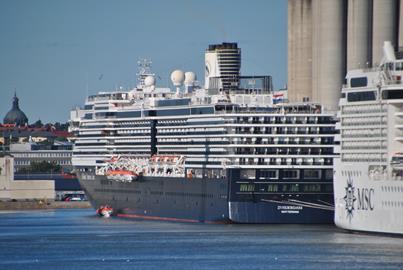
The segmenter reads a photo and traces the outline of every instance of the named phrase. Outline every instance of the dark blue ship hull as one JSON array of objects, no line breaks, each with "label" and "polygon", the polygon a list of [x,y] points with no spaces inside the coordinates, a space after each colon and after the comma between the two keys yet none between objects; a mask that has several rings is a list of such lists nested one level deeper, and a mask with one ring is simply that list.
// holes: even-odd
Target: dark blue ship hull
[{"label": "dark blue ship hull", "polygon": [[306,224],[333,223],[334,215],[333,190],[332,179],[321,178],[314,181],[312,180],[301,178],[291,180],[283,178],[281,171],[278,178],[274,180],[259,176],[260,171],[256,169],[256,176],[252,179],[242,178],[240,169],[230,169],[228,173],[228,179],[230,179],[229,202],[229,217],[232,222],[239,223],[270,223]]},{"label": "dark blue ship hull", "polygon": [[[114,210],[116,216],[144,219],[161,220],[187,222],[224,222],[247,223],[282,223],[297,224],[332,223],[334,214],[333,207],[333,192],[284,192],[284,189],[296,184],[288,183],[281,183],[281,189],[274,192],[268,192],[273,181],[263,180],[253,180],[241,179],[239,169],[229,169],[226,178],[198,178],[188,179],[184,177],[160,177],[142,176],[131,182],[121,182],[108,179],[104,176],[100,176],[89,173],[78,174],[80,182],[94,208],[98,208],[103,205],[110,205]],[[309,185],[313,185],[299,180],[299,186]]]},{"label": "dark blue ship hull", "polygon": [[97,176],[89,174],[81,174],[79,177],[80,183],[86,192],[88,198],[95,209],[103,205],[110,205],[114,210],[114,215],[132,218],[187,222],[229,222],[228,213],[228,181],[225,179],[218,179],[196,178],[191,179],[174,177],[148,177],[143,176],[134,181],[127,183],[107,179],[105,176]]},{"label": "dark blue ship hull", "polygon": [[316,209],[311,207],[299,206],[290,203],[286,201],[282,203],[280,202],[268,202],[263,201],[259,202],[229,202],[229,216],[232,222],[239,223],[254,223],[256,224],[260,223],[283,224],[306,224],[333,223],[334,212],[332,210]]}]

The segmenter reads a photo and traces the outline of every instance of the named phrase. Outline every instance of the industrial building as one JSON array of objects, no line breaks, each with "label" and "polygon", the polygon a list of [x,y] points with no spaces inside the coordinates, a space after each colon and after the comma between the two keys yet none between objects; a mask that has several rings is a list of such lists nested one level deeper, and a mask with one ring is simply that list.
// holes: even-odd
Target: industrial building
[{"label": "industrial building", "polygon": [[382,46],[384,41],[390,41],[396,50],[403,50],[403,0],[288,0],[288,96],[290,101],[295,102],[311,101],[320,103],[329,111],[337,111],[340,91],[347,70],[361,68],[377,67],[381,62],[383,57]]},{"label": "industrial building", "polygon": [[14,158],[10,155],[0,155],[0,200],[28,200],[37,199],[54,200],[55,196],[55,185],[54,181],[50,180],[14,180]]}]

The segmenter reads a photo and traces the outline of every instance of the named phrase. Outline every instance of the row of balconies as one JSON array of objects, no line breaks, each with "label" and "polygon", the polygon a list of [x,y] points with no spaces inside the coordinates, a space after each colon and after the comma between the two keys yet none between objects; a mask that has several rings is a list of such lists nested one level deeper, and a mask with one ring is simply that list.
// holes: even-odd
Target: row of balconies
[{"label": "row of balconies", "polygon": [[322,138],[318,137],[308,138],[296,138],[280,137],[260,138],[262,137],[253,138],[247,137],[243,137],[245,138],[234,138],[231,142],[231,143],[236,144],[262,144],[289,145],[314,145],[333,144],[334,142],[333,138]]},{"label": "row of balconies", "polygon": [[240,134],[288,134],[292,135],[299,134],[335,134],[336,132],[335,128],[333,127],[261,127],[251,127],[253,128],[245,127],[236,127],[235,129],[235,133]]},{"label": "row of balconies", "polygon": [[236,123],[260,124],[331,124],[334,122],[329,118],[331,117],[318,117],[314,116],[304,117],[282,116],[264,117],[263,117],[256,116],[254,117],[238,117],[235,122]]},{"label": "row of balconies", "polygon": [[272,158],[268,160],[269,159],[261,158],[240,158],[239,161],[239,165],[274,165],[272,166],[281,165],[326,165],[328,166],[333,165],[333,158]]},{"label": "row of balconies", "polygon": [[330,155],[334,154],[333,150],[334,149],[330,147],[328,148],[300,148],[294,147],[296,148],[276,147],[257,147],[255,148],[251,147],[249,148],[236,148],[235,151],[236,154],[247,155]]}]

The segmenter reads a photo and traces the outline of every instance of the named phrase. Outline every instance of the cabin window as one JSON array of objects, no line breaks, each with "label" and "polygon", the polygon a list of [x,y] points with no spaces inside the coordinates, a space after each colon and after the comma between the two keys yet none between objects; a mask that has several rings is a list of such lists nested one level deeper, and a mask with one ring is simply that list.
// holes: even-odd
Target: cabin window
[{"label": "cabin window", "polygon": [[199,108],[192,108],[191,110],[191,114],[213,114],[214,112],[214,108],[212,107],[203,107]]},{"label": "cabin window", "polygon": [[333,170],[325,170],[325,179],[328,180],[333,180]]},{"label": "cabin window", "polygon": [[350,81],[350,85],[352,88],[359,87],[366,87],[368,82],[367,77],[357,77],[355,78],[351,78]]},{"label": "cabin window", "polygon": [[188,109],[173,109],[169,110],[157,110],[156,112],[157,116],[169,116],[184,115],[188,115],[190,114],[190,110]]},{"label": "cabin window", "polygon": [[116,114],[118,118],[124,118],[139,117],[141,116],[141,112],[139,111],[120,111],[122,112],[117,112],[117,114]]},{"label": "cabin window", "polygon": [[400,90],[386,90],[382,91],[382,98],[385,99],[403,99],[403,90],[399,89]]},{"label": "cabin window", "polygon": [[354,102],[367,101],[371,101],[376,100],[376,96],[375,91],[364,91],[360,92],[354,92],[348,93],[348,94],[347,98],[348,102]]},{"label": "cabin window", "polygon": [[299,177],[299,171],[297,170],[284,170],[283,173],[283,179],[298,179]]},{"label": "cabin window", "polygon": [[260,173],[260,179],[278,179],[278,170],[261,170]]},{"label": "cabin window", "polygon": [[308,170],[304,170],[304,179],[320,179],[321,177],[321,171],[319,170],[312,170],[306,169]]},{"label": "cabin window", "polygon": [[241,178],[244,179],[255,179],[255,170],[241,170],[240,175],[241,173]]}]

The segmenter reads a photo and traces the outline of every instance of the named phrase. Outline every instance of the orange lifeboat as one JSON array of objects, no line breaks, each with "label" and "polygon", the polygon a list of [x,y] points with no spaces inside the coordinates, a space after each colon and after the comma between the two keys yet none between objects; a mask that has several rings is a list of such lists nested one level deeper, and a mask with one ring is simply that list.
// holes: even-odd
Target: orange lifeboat
[{"label": "orange lifeboat", "polygon": [[137,179],[138,175],[138,174],[128,170],[111,170],[107,171],[105,175],[106,175],[108,179],[120,180],[125,181],[131,181]]},{"label": "orange lifeboat", "polygon": [[106,217],[107,218],[111,216],[113,212],[113,208],[107,205],[103,206],[100,206],[96,211],[97,214],[102,217]]}]

